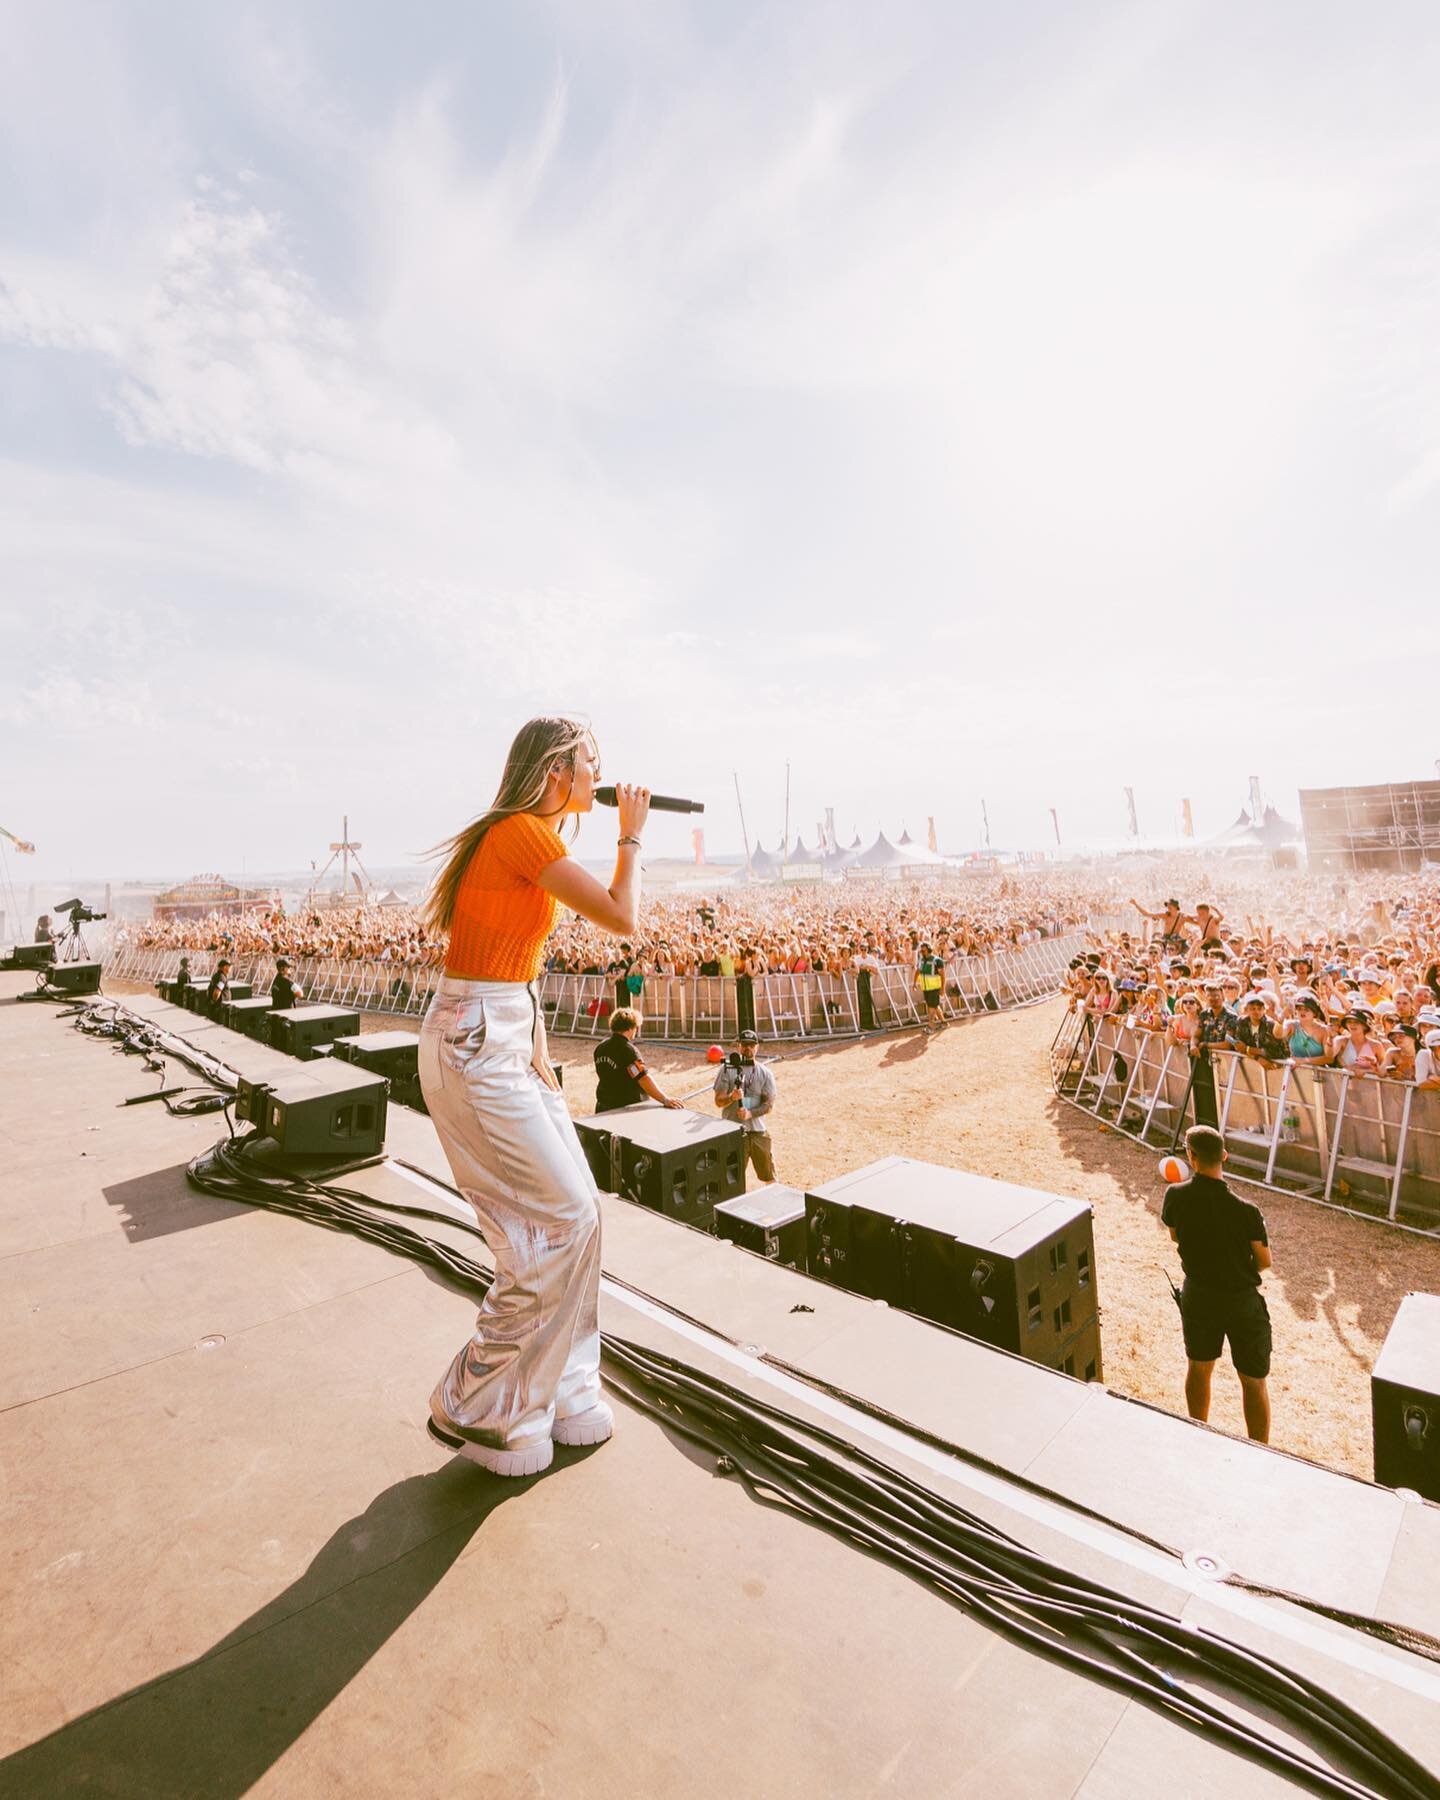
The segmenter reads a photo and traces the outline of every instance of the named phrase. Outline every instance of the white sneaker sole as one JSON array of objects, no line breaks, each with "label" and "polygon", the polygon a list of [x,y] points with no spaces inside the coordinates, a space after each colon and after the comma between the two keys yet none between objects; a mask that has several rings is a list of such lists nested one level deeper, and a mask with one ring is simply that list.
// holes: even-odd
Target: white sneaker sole
[{"label": "white sneaker sole", "polygon": [[508,1450],[491,1448],[462,1439],[443,1428],[432,1418],[426,1424],[433,1439],[467,1460],[496,1475],[507,1478],[524,1478],[541,1473],[553,1462],[553,1442],[548,1439],[539,1445],[527,1450]]},{"label": "white sneaker sole", "polygon": [[585,1411],[565,1419],[555,1419],[552,1429],[553,1442],[572,1447],[593,1445],[605,1442],[614,1434],[614,1415],[607,1403],[601,1401]]}]

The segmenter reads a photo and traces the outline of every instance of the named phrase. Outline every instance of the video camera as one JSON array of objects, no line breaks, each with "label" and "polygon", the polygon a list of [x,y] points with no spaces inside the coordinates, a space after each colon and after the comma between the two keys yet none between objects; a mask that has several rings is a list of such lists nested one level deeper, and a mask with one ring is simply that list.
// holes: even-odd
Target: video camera
[{"label": "video camera", "polygon": [[109,915],[103,911],[95,911],[78,898],[74,898],[58,905],[54,910],[60,913],[66,913],[70,915],[69,923],[72,928],[86,922],[92,922],[106,919]]}]

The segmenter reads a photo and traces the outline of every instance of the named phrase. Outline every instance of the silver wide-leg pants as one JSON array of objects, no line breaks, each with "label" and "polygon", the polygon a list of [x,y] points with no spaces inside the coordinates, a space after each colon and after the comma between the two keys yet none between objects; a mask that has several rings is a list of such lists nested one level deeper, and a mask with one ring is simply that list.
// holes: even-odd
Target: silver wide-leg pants
[{"label": "silver wide-leg pants", "polygon": [[484,1447],[512,1450],[530,1449],[549,1438],[553,1420],[583,1412],[600,1401],[597,1299],[600,1269],[600,1230],[596,1188],[563,1098],[547,1086],[532,1065],[537,1024],[536,997],[527,984],[444,977],[419,1034],[419,1070],[422,1090],[458,1187],[471,1204],[495,1262],[495,1279],[480,1308],[473,1337],[461,1348],[430,1400],[436,1421]]}]

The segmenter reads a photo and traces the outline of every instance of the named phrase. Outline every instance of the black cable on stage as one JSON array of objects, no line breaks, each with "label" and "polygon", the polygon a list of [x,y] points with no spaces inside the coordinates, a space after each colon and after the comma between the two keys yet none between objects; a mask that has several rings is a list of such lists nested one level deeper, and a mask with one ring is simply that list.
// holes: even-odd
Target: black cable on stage
[{"label": "black cable on stage", "polygon": [[[784,1507],[922,1581],[1010,1638],[1169,1713],[1319,1793],[1357,1800],[1433,1800],[1440,1787],[1417,1759],[1318,1683],[1209,1629],[1196,1627],[1053,1564],[965,1508],[945,1499],[834,1432],[750,1396],[661,1352],[605,1334],[602,1343],[609,1378],[631,1403],[717,1456],[720,1470],[735,1474],[760,1504]],[[199,1188],[356,1234],[433,1268],[473,1293],[484,1295],[492,1277],[478,1262],[385,1214],[434,1220],[480,1237],[479,1226],[432,1209],[379,1202],[334,1182],[260,1171],[246,1152],[254,1136],[220,1143],[190,1164],[189,1179]],[[1246,1722],[1201,1691],[1201,1684],[1251,1699],[1279,1716],[1354,1772],[1329,1769]]]}]

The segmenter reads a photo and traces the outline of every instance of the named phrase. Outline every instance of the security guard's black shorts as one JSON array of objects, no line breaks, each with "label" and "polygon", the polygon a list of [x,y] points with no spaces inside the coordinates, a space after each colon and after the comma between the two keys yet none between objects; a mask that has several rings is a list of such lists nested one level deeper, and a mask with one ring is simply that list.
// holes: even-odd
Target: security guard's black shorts
[{"label": "security guard's black shorts", "polygon": [[1185,1350],[1190,1361],[1210,1362],[1219,1359],[1227,1338],[1236,1372],[1248,1378],[1262,1379],[1269,1375],[1272,1347],[1271,1324],[1264,1296],[1255,1288],[1229,1292],[1199,1288],[1187,1281],[1181,1294]]}]

